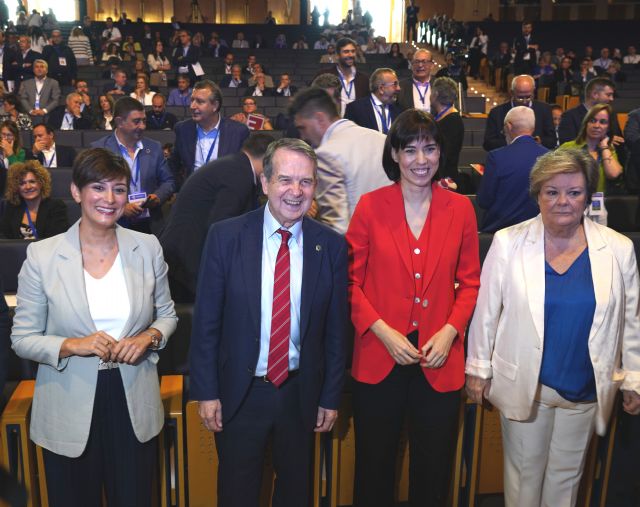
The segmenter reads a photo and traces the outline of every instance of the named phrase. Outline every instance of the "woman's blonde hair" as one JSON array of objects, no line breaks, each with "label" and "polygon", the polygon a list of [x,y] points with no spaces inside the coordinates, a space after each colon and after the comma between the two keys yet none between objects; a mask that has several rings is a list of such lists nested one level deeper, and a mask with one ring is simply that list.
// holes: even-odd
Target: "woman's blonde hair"
[{"label": "woman's blonde hair", "polygon": [[29,173],[33,173],[36,179],[41,184],[41,196],[43,199],[49,197],[51,193],[51,177],[49,171],[43,167],[39,161],[35,160],[27,160],[29,161],[15,163],[11,165],[8,171],[7,176],[5,194],[5,199],[10,203],[14,205],[20,205],[21,199],[19,192],[20,185],[24,177]]}]

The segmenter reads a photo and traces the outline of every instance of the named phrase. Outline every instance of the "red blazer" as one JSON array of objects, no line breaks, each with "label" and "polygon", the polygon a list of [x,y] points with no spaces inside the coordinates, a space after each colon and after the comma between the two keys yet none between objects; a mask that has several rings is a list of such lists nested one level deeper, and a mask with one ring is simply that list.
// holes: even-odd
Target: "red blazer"
[{"label": "red blazer", "polygon": [[[402,333],[407,329],[414,300],[415,289],[402,192],[399,183],[369,193],[362,196],[356,208],[346,235],[350,256],[349,279],[351,316],[355,329],[355,341],[352,374],[357,381],[373,384],[379,383],[390,373],[395,363],[383,344],[368,328],[379,318]],[[480,268],[477,225],[475,214],[470,199],[432,184],[431,225],[421,301],[427,300],[426,307],[420,302],[422,309],[418,327],[420,348],[448,322],[459,331],[445,363],[440,369],[423,368],[424,375],[434,390],[445,392],[460,389],[464,383],[464,333],[474,308],[479,288]]]}]

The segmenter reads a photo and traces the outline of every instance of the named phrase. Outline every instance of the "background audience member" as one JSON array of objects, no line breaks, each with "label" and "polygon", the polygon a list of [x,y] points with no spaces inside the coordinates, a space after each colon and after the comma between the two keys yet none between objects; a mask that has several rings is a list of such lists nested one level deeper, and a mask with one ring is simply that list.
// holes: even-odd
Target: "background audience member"
[{"label": "background audience member", "polygon": [[113,111],[114,105],[114,101],[111,95],[102,94],[99,98],[98,103],[99,109],[96,113],[95,118],[95,127],[99,130],[112,130]]},{"label": "background audience member", "polygon": [[149,86],[149,80],[145,74],[138,74],[136,78],[136,85],[134,90],[129,96],[137,100],[144,106],[152,106],[152,100],[156,93],[152,91]]},{"label": "background audience member", "polygon": [[575,140],[566,142],[561,145],[559,149],[580,149],[586,152],[596,161],[599,171],[599,177],[597,187],[597,192],[605,192],[608,180],[614,180],[622,174],[622,167],[619,162],[615,148],[607,133],[609,129],[612,112],[611,107],[607,104],[595,104],[588,112],[584,118],[579,132]]},{"label": "background audience member", "polygon": [[86,66],[93,65],[93,54],[89,38],[85,35],[80,27],[77,27],[72,30],[68,40],[68,45],[75,57],[77,66]]},{"label": "background audience member", "polygon": [[464,124],[458,110],[454,107],[457,99],[457,85],[455,81],[446,77],[439,77],[433,81],[430,98],[433,113],[443,140],[441,148],[444,153],[444,161],[439,168],[437,177],[447,179],[447,185],[462,192],[464,189],[458,173],[458,161],[464,138]]},{"label": "background audience member", "polygon": [[34,141],[32,147],[32,152],[35,159],[39,161],[42,166],[49,169],[60,167],[71,167],[77,154],[73,147],[61,145],[55,142],[55,135],[53,130],[47,124],[40,124],[33,128]]},{"label": "background audience member", "polygon": [[244,98],[242,101],[242,111],[231,116],[230,119],[246,125],[251,130],[273,130],[273,127],[268,117],[265,116],[257,111],[256,99],[250,96]]},{"label": "background audience member", "polygon": [[9,168],[13,164],[17,162],[23,162],[27,159],[31,159],[32,155],[30,151],[25,150],[21,145],[20,133],[16,124],[9,120],[5,120],[0,123],[0,162],[5,168]]},{"label": "background audience member", "polygon": [[179,106],[188,107],[191,102],[191,96],[192,92],[191,85],[191,80],[187,74],[180,74],[177,79],[177,88],[170,91],[167,103],[168,106]]},{"label": "background audience member", "polygon": [[[584,217],[584,213],[597,186],[598,172],[592,159],[578,150],[557,150],[540,157],[531,174],[531,194],[539,204],[540,214],[536,218],[497,232],[483,265],[480,291],[469,333],[466,367],[468,396],[478,404],[485,398],[500,411],[504,460],[504,493],[506,506],[543,505],[575,505],[587,451],[594,430],[599,435],[605,435],[618,388],[623,389],[623,408],[630,414],[640,414],[640,330],[638,316],[638,271],[633,245],[629,239]],[[612,380],[611,371],[620,371],[619,380]]]},{"label": "background audience member", "polygon": [[17,239],[34,240],[48,238],[64,232],[68,229],[67,209],[65,204],[62,200],[51,198],[51,177],[49,173],[38,161],[30,160],[22,163],[15,163],[10,167],[8,172],[5,193],[6,205],[0,220],[0,237],[10,239]]},{"label": "background audience member", "polygon": [[503,228],[528,220],[538,214],[538,207],[529,194],[529,182],[530,174],[538,158],[548,152],[548,149],[536,142],[533,136],[535,125],[535,117],[532,109],[522,106],[517,106],[509,111],[505,117],[504,130],[508,145],[492,150],[487,156],[484,173],[475,199],[479,207],[485,210],[480,230],[487,233],[493,233]]},{"label": "background audience member", "polygon": [[12,93],[3,95],[3,103],[4,113],[0,117],[0,121],[9,120],[16,124],[19,130],[30,130],[32,127],[32,121],[29,115],[21,111],[22,105],[18,98],[15,94]]}]

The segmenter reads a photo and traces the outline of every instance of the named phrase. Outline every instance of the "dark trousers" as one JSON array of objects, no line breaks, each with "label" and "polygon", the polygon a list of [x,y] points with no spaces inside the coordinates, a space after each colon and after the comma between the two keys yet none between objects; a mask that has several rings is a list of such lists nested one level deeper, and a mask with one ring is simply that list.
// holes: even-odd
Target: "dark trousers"
[{"label": "dark trousers", "polygon": [[90,432],[87,445],[82,455],[73,459],[43,449],[49,503],[50,507],[101,507],[102,491],[104,487],[109,507],[152,507],[152,484],[156,467],[157,437],[145,443],[139,443],[134,433],[127,406],[122,380],[119,369],[99,371]]},{"label": "dark trousers", "polygon": [[299,377],[288,379],[279,389],[259,378],[254,380],[238,412],[223,427],[223,431],[215,435],[219,459],[218,484],[218,507],[258,507],[267,444],[271,440],[273,464],[276,476],[272,506],[277,507],[304,507],[308,505],[311,461],[312,433],[308,428],[304,428],[300,418]]},{"label": "dark trousers", "polygon": [[406,418],[408,422],[410,463],[409,468],[409,506],[414,507],[446,506],[449,490],[451,466],[455,445],[460,404],[460,391],[440,393],[432,388],[425,378],[419,365],[400,366],[396,365],[390,374],[379,384],[367,384],[355,381],[353,389],[353,401],[356,456],[354,495],[354,507],[391,507],[395,505],[394,496],[396,477],[396,466],[400,436]]}]

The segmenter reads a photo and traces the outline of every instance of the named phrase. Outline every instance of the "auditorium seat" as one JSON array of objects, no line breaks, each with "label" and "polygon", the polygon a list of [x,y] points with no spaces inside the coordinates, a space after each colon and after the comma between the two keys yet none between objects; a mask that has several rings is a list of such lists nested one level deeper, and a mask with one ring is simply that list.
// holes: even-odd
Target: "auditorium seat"
[{"label": "auditorium seat", "polygon": [[52,187],[51,197],[59,199],[70,199],[70,185],[72,178],[72,172],[71,168],[52,168],[50,171]]},{"label": "auditorium seat", "polygon": [[86,147],[86,148],[90,147],[91,143],[103,137],[112,133],[112,131],[102,130],[84,130],[83,133],[83,139],[82,146]]},{"label": "auditorium seat", "polygon": [[478,163],[479,164],[484,164],[486,159],[486,152],[482,147],[478,146],[469,147],[465,145],[460,152],[459,161],[459,165],[461,166]]},{"label": "auditorium seat", "polygon": [[18,239],[0,239],[0,277],[5,291],[9,293],[16,293],[18,284],[18,274],[26,257],[26,250],[30,243],[30,241]]},{"label": "auditorium seat", "polygon": [[161,144],[169,143],[173,144],[175,141],[175,132],[172,130],[146,130],[144,136],[157,141]]},{"label": "auditorium seat", "polygon": [[191,117],[189,108],[181,106],[166,106],[166,111],[171,114],[175,115],[178,121]]},{"label": "auditorium seat", "polygon": [[615,195],[605,197],[605,204],[608,214],[608,226],[616,231],[624,233],[638,231],[639,229],[636,223],[636,215],[638,207],[638,196],[634,195]]},{"label": "auditorium seat", "polygon": [[80,205],[70,198],[66,199],[63,199],[67,207],[67,215],[68,221],[70,226],[80,219],[81,215],[81,210]]},{"label": "auditorium seat", "polygon": [[83,145],[83,130],[57,130],[54,132],[56,143],[66,146],[71,146],[75,148],[82,147]]}]

